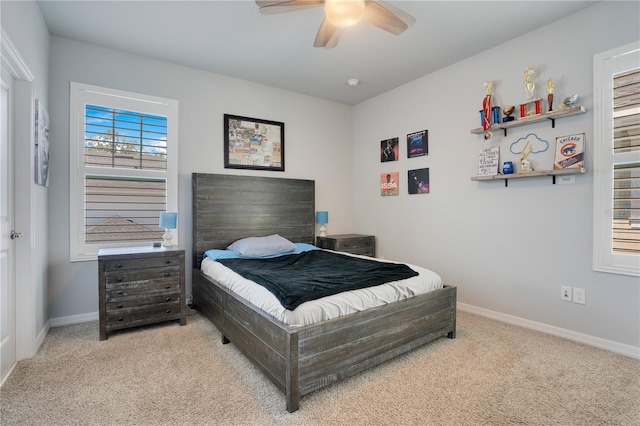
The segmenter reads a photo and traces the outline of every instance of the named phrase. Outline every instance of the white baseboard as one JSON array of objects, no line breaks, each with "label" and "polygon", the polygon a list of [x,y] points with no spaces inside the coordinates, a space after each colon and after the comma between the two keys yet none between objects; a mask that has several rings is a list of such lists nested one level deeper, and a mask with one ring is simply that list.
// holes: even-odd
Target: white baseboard
[{"label": "white baseboard", "polygon": [[98,312],[94,312],[90,313],[61,317],[53,318],[49,321],[51,327],[55,327],[74,324],[82,323],[91,321],[95,321],[99,320],[99,316]]},{"label": "white baseboard", "polygon": [[493,319],[510,324],[542,332],[599,348],[640,360],[640,347],[636,347],[616,342],[546,324],[537,322],[514,316],[458,302],[456,307],[462,311]]},{"label": "white baseboard", "polygon": [[36,337],[35,348],[34,354],[32,355],[35,355],[43,342],[51,327],[51,323],[52,322],[48,321],[47,322],[41,330]]}]

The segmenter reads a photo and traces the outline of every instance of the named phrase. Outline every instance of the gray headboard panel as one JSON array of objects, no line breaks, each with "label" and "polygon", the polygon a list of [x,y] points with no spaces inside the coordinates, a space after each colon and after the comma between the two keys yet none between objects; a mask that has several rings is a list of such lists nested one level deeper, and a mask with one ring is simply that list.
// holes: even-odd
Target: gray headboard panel
[{"label": "gray headboard panel", "polygon": [[276,233],[294,242],[314,243],[315,223],[315,184],[313,180],[192,173],[193,225],[193,254],[194,268],[199,268],[204,251],[214,248],[223,249],[236,240],[246,237],[270,235]]}]

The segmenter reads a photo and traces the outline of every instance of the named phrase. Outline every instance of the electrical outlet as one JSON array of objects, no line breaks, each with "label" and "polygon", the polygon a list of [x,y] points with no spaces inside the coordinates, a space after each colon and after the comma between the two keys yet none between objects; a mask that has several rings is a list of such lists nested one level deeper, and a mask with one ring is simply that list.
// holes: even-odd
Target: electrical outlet
[{"label": "electrical outlet", "polygon": [[572,288],[567,286],[561,286],[561,300],[572,302]]},{"label": "electrical outlet", "polygon": [[573,303],[582,304],[586,304],[586,293],[585,289],[579,288],[573,288],[573,293],[572,295],[573,299]]},{"label": "electrical outlet", "polygon": [[556,183],[560,185],[567,184],[575,184],[575,176],[573,175],[569,175],[571,176],[556,176]]}]

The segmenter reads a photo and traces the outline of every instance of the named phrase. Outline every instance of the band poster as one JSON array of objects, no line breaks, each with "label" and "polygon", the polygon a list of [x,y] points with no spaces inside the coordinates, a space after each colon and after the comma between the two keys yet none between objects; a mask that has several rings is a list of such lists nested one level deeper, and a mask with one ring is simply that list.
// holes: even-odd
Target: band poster
[{"label": "band poster", "polygon": [[422,169],[408,170],[408,190],[409,194],[428,194],[430,189],[429,182],[429,168],[424,168]]},{"label": "band poster", "polygon": [[387,173],[382,173],[380,176],[380,186],[381,196],[395,196],[399,195],[399,172],[391,172]]},{"label": "band poster", "polygon": [[395,161],[399,159],[399,140],[396,136],[396,138],[389,139],[381,141],[380,150],[381,162]]}]

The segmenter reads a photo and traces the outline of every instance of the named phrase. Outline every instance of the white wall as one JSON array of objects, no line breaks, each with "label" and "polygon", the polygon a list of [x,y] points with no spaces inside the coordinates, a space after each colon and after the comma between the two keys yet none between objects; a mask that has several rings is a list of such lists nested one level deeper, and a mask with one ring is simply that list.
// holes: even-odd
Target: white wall
[{"label": "white wall", "polygon": [[[351,192],[351,107],[236,79],[105,49],[57,37],[51,37],[51,109],[51,176],[49,280],[50,284],[49,300],[51,317],[59,319],[97,313],[98,306],[97,261],[70,263],[69,255],[69,82],[73,81],[179,100],[179,242],[187,251],[187,293],[190,294],[191,274],[191,172],[222,173],[312,179],[316,180],[316,208],[330,211],[332,232],[345,232],[353,229]],[[223,169],[223,117],[225,113],[285,122],[285,172],[264,172]]]},{"label": "white wall", "polygon": [[[600,142],[593,140],[593,54],[639,39],[639,2],[604,2],[389,92],[354,107],[353,180],[356,231],[378,235],[378,255],[428,267],[440,273],[446,283],[458,286],[458,302],[635,347],[640,347],[640,283],[637,277],[598,273],[592,270],[593,145]],[[472,182],[469,177],[476,175],[478,154],[481,148],[500,145],[502,154],[508,153],[509,144],[531,132],[550,142],[553,150],[556,136],[586,132],[586,175],[577,176],[575,185],[552,185],[551,178],[511,180],[507,189],[502,182]],[[537,94],[546,99],[545,81],[550,77],[556,82],[555,106],[566,96],[578,93],[588,113],[558,120],[554,130],[548,122],[510,130],[506,138],[498,134],[489,142],[469,131],[480,126],[479,112],[485,92],[483,81],[494,80],[494,105],[518,104],[525,101],[524,70],[529,64],[536,67]],[[407,195],[407,169],[430,168],[431,193],[427,195]],[[429,129],[429,156],[406,159],[406,133]],[[379,174],[390,171],[400,171],[401,195],[394,197],[380,197],[378,188]],[[379,163],[380,140],[398,136],[401,141],[401,159],[393,163]],[[560,301],[560,285],[586,289],[586,306]],[[552,169],[552,156],[539,154],[530,156],[536,168]]]},{"label": "white wall", "polygon": [[[236,173],[316,179],[316,208],[331,211],[330,233],[358,231],[378,236],[378,252],[383,256],[427,266],[441,273],[447,283],[458,286],[460,302],[494,311],[636,347],[640,346],[640,288],[637,278],[593,272],[591,268],[593,175],[577,176],[575,185],[555,186],[546,178],[512,181],[507,189],[500,183],[472,182],[479,149],[491,145],[468,131],[479,126],[478,114],[484,94],[483,81],[495,80],[495,105],[516,104],[524,100],[522,77],[525,66],[535,65],[539,93],[544,95],[544,81],[551,76],[556,82],[556,101],[577,92],[588,113],[558,121],[555,130],[545,123],[512,130],[507,138],[495,137],[504,146],[529,131],[553,142],[557,136],[581,132],[587,133],[587,168],[592,170],[593,119],[592,54],[638,39],[638,2],[606,2],[523,36],[352,108],[231,78],[120,53],[56,37],[51,38],[49,110],[51,117],[51,164],[48,231],[49,299],[41,310],[44,319],[94,315],[97,310],[97,262],[69,263],[69,181],[68,119],[69,80],[177,99],[180,103],[180,244],[190,247],[190,172]],[[286,122],[286,173],[225,171],[222,162],[222,116],[224,112]],[[2,2],[2,24],[38,74],[37,96],[46,100],[47,48],[27,35],[35,24],[39,35],[44,26],[32,3]],[[430,156],[407,160],[404,145],[400,161],[391,165],[379,163],[379,140],[429,128]],[[427,167],[431,169],[431,194],[407,196],[406,170]],[[378,182],[380,172],[401,171],[401,196],[384,198],[379,195]],[[560,284],[587,289],[587,302],[585,306],[559,301]],[[36,188],[39,208],[46,212],[46,189]],[[39,290],[46,290],[46,280],[40,281]],[[47,256],[36,256],[36,264]]]},{"label": "white wall", "polygon": [[[16,272],[17,296],[18,300],[17,327],[19,333],[24,331],[26,325],[28,337],[18,336],[18,341],[27,343],[18,345],[18,359],[32,356],[37,348],[33,345],[36,339],[41,342],[46,333],[48,318],[47,271],[48,246],[47,241],[48,226],[47,221],[48,199],[48,188],[34,184],[34,146],[32,138],[27,139],[28,146],[16,146],[16,162],[14,166],[16,181],[15,225],[17,230],[23,233],[23,238],[15,241],[18,268]],[[33,81],[21,83],[21,90],[48,106],[49,70],[49,34],[37,4],[31,1],[20,2],[2,1],[0,5],[0,12],[2,29],[32,75]],[[34,122],[30,117],[19,117],[20,122]],[[29,303],[29,308],[25,310],[22,303]],[[33,116],[33,106],[26,106],[32,111],[28,114]],[[30,134],[34,129],[25,130]]]}]

